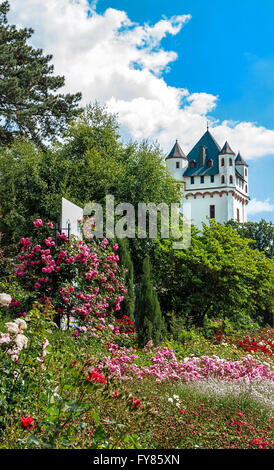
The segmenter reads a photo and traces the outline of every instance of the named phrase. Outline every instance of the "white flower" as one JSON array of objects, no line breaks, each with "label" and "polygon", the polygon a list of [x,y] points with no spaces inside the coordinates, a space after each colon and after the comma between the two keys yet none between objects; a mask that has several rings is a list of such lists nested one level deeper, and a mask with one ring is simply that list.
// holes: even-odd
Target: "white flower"
[{"label": "white flower", "polygon": [[1,333],[0,340],[0,345],[5,344],[3,343],[8,343],[12,340],[11,339],[8,333],[5,334]]},{"label": "white flower", "polygon": [[12,298],[9,294],[1,293],[0,296],[0,304],[5,306],[9,304],[11,302]]},{"label": "white flower", "polygon": [[13,322],[17,324],[20,330],[24,330],[27,329],[27,323],[25,322],[26,321],[20,318],[18,318]]},{"label": "white flower", "polygon": [[168,398],[168,402],[169,402],[173,403],[173,399],[172,398]]},{"label": "white flower", "polygon": [[5,326],[9,333],[11,333],[17,335],[19,332],[19,328],[17,323],[13,322],[7,322],[5,325]]},{"label": "white flower", "polygon": [[17,334],[17,335],[14,340],[16,344],[20,350],[27,347],[28,338],[25,335],[21,334]]}]

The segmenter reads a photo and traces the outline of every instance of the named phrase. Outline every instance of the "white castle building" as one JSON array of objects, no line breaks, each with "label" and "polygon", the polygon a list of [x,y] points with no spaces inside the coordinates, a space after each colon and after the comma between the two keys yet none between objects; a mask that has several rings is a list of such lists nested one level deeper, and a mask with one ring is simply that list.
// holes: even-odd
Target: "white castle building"
[{"label": "white castle building", "polygon": [[183,184],[183,202],[186,200],[191,203],[191,218],[193,223],[201,229],[202,222],[207,222],[206,217],[215,218],[217,222],[223,223],[232,219],[245,223],[247,219],[246,208],[249,201],[248,184],[248,166],[240,154],[236,155],[230,147],[227,141],[222,149],[207,128],[205,133],[195,145],[189,153],[185,155],[177,140],[171,151],[165,159],[167,167],[169,168],[174,178]]}]

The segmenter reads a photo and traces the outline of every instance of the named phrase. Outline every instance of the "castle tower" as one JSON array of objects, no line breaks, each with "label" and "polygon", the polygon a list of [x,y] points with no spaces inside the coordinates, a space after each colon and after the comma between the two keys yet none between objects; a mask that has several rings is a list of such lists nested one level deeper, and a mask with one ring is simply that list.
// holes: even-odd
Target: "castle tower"
[{"label": "castle tower", "polygon": [[207,130],[186,156],[179,145],[177,140],[171,151],[166,158],[166,163],[175,179],[184,183],[183,203],[186,199],[191,205],[191,217],[194,224],[201,228],[203,222],[207,223],[208,218],[213,218],[222,224],[231,219],[246,222],[246,208],[249,199],[248,192],[248,174],[247,165],[239,153],[236,158],[234,152],[226,140],[222,149],[212,135],[207,126]]},{"label": "castle tower", "polygon": [[169,168],[171,172],[173,177],[178,180],[181,181],[183,180],[183,173],[188,164],[188,160],[186,156],[180,146],[177,139],[172,149],[168,155],[165,160],[168,168]]}]

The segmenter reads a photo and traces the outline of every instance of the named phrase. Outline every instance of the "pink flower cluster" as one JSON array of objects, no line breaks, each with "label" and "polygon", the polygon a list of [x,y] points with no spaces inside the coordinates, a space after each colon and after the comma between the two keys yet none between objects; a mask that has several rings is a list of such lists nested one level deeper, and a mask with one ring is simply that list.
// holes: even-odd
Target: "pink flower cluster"
[{"label": "pink flower cluster", "polygon": [[114,376],[122,380],[134,379],[135,378],[142,379],[146,377],[152,377],[157,381],[161,382],[166,380],[171,381],[176,381],[180,380],[186,382],[201,380],[208,378],[217,378],[229,381],[238,381],[243,380],[249,382],[256,380],[268,379],[274,382],[274,373],[268,364],[262,364],[251,356],[246,356],[240,361],[234,361],[220,358],[216,356],[210,357],[206,356],[186,358],[182,361],[178,361],[173,350],[158,347],[151,351],[152,355],[149,359],[151,365],[145,366],[138,366],[135,361],[140,358],[130,350],[115,347],[115,345],[110,345],[109,348],[111,355],[103,360],[100,365],[100,370],[107,368],[110,376]]},{"label": "pink flower cluster", "polygon": [[102,242],[94,240],[91,245],[82,240],[70,241],[64,233],[58,235],[58,246],[46,233],[52,225],[51,223],[45,224],[40,218],[33,222],[37,230],[39,244],[33,244],[29,238],[21,238],[21,251],[18,257],[19,262],[14,273],[19,279],[25,288],[40,296],[39,301],[45,301],[48,297],[59,314],[75,314],[84,319],[91,314],[102,316],[107,315],[112,311],[119,311],[121,302],[125,299],[123,294],[127,291],[123,283],[124,278],[118,265],[119,257],[116,253],[119,244],[112,245],[106,238]]}]

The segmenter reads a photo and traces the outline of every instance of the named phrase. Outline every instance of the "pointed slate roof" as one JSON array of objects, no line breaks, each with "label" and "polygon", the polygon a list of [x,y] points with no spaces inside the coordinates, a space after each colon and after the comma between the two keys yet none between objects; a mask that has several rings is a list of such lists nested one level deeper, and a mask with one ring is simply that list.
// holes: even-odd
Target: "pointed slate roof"
[{"label": "pointed slate roof", "polygon": [[244,165],[248,166],[247,164],[242,157],[239,151],[238,154],[235,160],[235,164],[238,165]]},{"label": "pointed slate roof", "polygon": [[226,141],[223,148],[222,149],[219,154],[220,155],[228,154],[235,155],[235,154],[231,148],[227,141]]},{"label": "pointed slate roof", "polygon": [[166,159],[171,158],[182,158],[187,159],[187,158],[180,146],[177,139],[172,149],[166,158]]},{"label": "pointed slate roof", "polygon": [[[196,164],[194,168],[188,167],[185,171],[183,176],[207,175],[205,174],[212,175],[218,173],[218,156],[221,150],[219,145],[214,138],[208,129],[188,154],[187,157],[190,163],[195,160]],[[205,164],[202,166],[199,165],[200,147],[205,146],[206,155]],[[212,159],[212,166],[208,166],[208,161]]]}]

